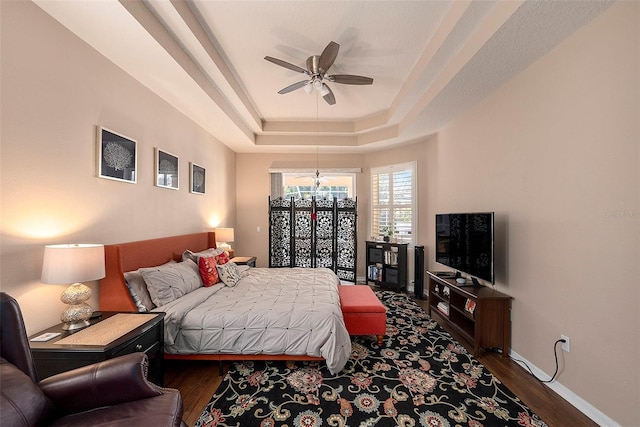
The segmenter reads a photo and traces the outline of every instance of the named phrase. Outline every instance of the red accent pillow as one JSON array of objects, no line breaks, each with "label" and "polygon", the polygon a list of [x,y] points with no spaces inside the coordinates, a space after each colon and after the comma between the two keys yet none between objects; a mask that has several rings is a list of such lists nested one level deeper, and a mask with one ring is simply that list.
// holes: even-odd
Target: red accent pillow
[{"label": "red accent pillow", "polygon": [[227,252],[222,252],[222,253],[218,255],[215,257],[217,264],[221,265],[224,264],[228,263],[230,260],[228,256]]},{"label": "red accent pillow", "polygon": [[219,278],[218,272],[216,266],[216,257],[199,257],[199,269],[203,284],[204,287],[209,287],[221,282]]}]

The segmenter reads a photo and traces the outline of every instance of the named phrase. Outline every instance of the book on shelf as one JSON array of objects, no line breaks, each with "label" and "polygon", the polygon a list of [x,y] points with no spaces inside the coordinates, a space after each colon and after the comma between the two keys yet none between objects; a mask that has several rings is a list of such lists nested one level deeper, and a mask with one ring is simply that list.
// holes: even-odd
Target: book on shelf
[{"label": "book on shelf", "polygon": [[466,299],[465,306],[465,312],[466,310],[469,314],[473,314],[476,307],[476,302],[470,299]]},{"label": "book on shelf", "polygon": [[368,271],[367,275],[369,279],[368,280],[381,282],[382,280],[382,275],[383,269],[381,265],[377,264],[373,264],[368,266]]},{"label": "book on shelf", "polygon": [[448,316],[449,314],[449,304],[445,302],[439,302],[436,308],[442,313]]},{"label": "book on shelf", "polygon": [[398,253],[396,252],[389,251],[385,251],[384,256],[384,260],[385,264],[390,265],[397,265],[398,263]]}]

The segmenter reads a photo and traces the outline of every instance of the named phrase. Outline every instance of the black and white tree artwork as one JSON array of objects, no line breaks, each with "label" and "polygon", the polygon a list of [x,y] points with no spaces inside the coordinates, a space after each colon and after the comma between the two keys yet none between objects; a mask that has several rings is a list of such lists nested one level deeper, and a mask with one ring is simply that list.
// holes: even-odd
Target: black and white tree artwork
[{"label": "black and white tree artwork", "polygon": [[190,163],[191,188],[191,192],[197,194],[205,194],[206,178],[206,169],[194,163]]},{"label": "black and white tree artwork", "polygon": [[136,183],[137,152],[136,141],[102,127],[98,127],[98,177],[123,181],[131,183]]}]

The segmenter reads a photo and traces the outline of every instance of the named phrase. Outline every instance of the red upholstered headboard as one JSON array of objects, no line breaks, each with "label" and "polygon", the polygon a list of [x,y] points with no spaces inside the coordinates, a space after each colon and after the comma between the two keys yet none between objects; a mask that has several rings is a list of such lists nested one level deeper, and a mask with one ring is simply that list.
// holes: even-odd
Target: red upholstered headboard
[{"label": "red upholstered headboard", "polygon": [[105,245],[105,267],[106,277],[100,280],[99,295],[99,308],[103,311],[138,311],[127,288],[123,273],[145,267],[150,267],[162,264],[172,260],[181,261],[181,254],[188,249],[195,252],[216,247],[215,232],[198,233],[110,245]]}]

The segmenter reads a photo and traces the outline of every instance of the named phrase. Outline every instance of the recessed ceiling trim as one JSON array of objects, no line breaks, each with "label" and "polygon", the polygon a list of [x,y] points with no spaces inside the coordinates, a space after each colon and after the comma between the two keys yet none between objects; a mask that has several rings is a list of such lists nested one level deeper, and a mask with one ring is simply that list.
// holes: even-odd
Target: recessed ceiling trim
[{"label": "recessed ceiling trim", "polygon": [[383,126],[388,124],[390,119],[389,110],[367,117],[364,117],[355,121],[354,124],[354,132],[360,132]]},{"label": "recessed ceiling trim", "polygon": [[398,125],[394,125],[381,128],[373,131],[358,135],[358,145],[362,146],[367,144],[397,137],[400,135],[399,130],[400,129]]},{"label": "recessed ceiling trim", "polygon": [[349,121],[267,121],[263,123],[263,132],[290,133],[313,133],[317,132],[324,133],[352,133],[355,131],[353,122]]},{"label": "recessed ceiling trim", "polygon": [[394,99],[389,109],[389,115],[392,116],[398,109],[401,104],[406,101],[409,94],[415,89],[414,86],[425,71],[436,54],[458,23],[471,4],[471,0],[459,0],[452,3],[433,36],[429,41],[419,58],[416,64],[413,68]]},{"label": "recessed ceiling trim", "polygon": [[214,43],[211,39],[212,34],[203,27],[202,21],[193,9],[195,5],[192,6],[183,0],[179,1],[171,0],[171,3],[184,22],[210,58],[217,67],[222,75],[244,107],[251,118],[254,126],[259,127],[261,123],[260,117],[246,93],[244,89],[238,81],[235,75]]},{"label": "recessed ceiling trim", "polygon": [[362,168],[300,168],[273,167],[268,170],[269,173],[314,173],[317,169],[322,173],[362,173]]},{"label": "recessed ceiling trim", "polygon": [[355,147],[359,145],[357,137],[353,136],[335,135],[331,136],[321,135],[305,135],[256,135],[256,145],[259,146],[351,146]]},{"label": "recessed ceiling trim", "polygon": [[444,89],[460,71],[498,30],[502,27],[519,7],[523,4],[525,0],[511,0],[513,1],[500,2],[493,8],[491,12],[472,34],[455,57],[447,64],[435,78],[432,83],[420,99],[402,120],[403,125],[411,123]]},{"label": "recessed ceiling trim", "polygon": [[191,77],[200,87],[249,140],[254,140],[255,135],[252,130],[248,128],[245,122],[222,94],[201,69],[184,50],[156,17],[146,4],[140,2],[124,0],[118,0],[122,5],[138,22],[167,52]]}]

